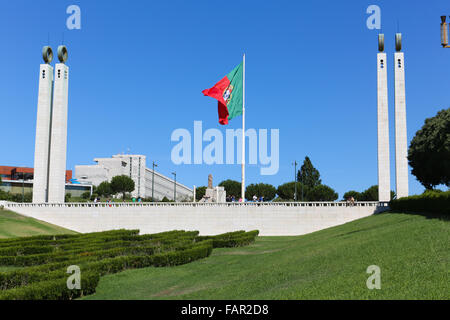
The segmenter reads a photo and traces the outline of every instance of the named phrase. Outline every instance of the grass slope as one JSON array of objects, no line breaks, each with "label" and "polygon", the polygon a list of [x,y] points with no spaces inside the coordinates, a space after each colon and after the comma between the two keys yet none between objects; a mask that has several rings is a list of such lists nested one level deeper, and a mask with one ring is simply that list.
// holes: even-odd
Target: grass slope
[{"label": "grass slope", "polygon": [[[209,258],[176,267],[162,268],[150,268],[131,270],[101,278],[96,294],[84,298],[87,299],[448,299],[450,291],[449,265],[450,261],[450,222],[416,215],[386,213],[369,217],[307,235],[295,237],[260,237],[252,246],[232,249],[215,249]],[[381,269],[381,290],[368,290],[366,286],[367,275],[366,270],[369,265],[378,265]]]},{"label": "grass slope", "polygon": [[32,218],[26,217],[10,211],[0,209],[0,238],[7,238],[20,237],[40,235],[55,234],[72,234],[76,232],[66,229],[41,221]]}]

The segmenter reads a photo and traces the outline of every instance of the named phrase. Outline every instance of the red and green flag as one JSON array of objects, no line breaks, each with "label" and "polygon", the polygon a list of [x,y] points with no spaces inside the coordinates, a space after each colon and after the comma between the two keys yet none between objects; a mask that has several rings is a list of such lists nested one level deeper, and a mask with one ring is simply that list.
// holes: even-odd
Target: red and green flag
[{"label": "red and green flag", "polygon": [[205,96],[209,96],[217,100],[218,100],[218,107],[219,123],[223,125],[229,124],[227,122],[237,116],[242,115],[243,109],[243,63],[241,63],[211,88],[203,90],[202,92]]}]

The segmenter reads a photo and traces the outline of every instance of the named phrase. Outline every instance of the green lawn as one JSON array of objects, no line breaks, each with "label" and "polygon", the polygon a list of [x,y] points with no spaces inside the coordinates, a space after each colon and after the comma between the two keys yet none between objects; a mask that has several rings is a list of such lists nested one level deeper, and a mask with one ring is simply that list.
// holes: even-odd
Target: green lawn
[{"label": "green lawn", "polygon": [[[424,216],[386,213],[369,217],[340,226],[298,237],[260,237],[252,246],[232,249],[214,249],[213,254],[208,258],[185,265],[174,267],[137,269],[102,277],[96,293],[84,299],[450,299],[450,222],[438,219],[429,219]],[[366,286],[367,275],[366,270],[369,265],[378,265],[381,269],[381,290],[369,290]]]},{"label": "green lawn", "polygon": [[0,238],[6,238],[21,237],[38,235],[55,234],[61,234],[76,233],[72,231],[41,221],[31,218],[20,215],[10,211],[0,209]]}]

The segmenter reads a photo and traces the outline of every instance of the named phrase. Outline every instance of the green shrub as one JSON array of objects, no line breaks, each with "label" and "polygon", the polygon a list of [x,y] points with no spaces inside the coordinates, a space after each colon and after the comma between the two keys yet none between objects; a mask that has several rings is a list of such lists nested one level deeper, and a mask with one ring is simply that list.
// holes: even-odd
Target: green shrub
[{"label": "green shrub", "polygon": [[[65,269],[70,265],[75,264],[79,266],[83,277],[85,272],[92,273],[103,275],[120,272],[132,268],[141,268],[151,266],[173,266],[183,264],[209,256],[212,251],[212,241],[210,240],[195,244],[183,250],[166,252],[153,255],[136,255],[122,256],[95,261],[89,261],[78,263],[73,262],[60,265],[60,268],[49,272],[33,270],[32,268],[26,268],[22,270],[16,270],[5,273],[0,273],[0,290],[9,290],[16,287],[27,286],[33,283],[59,279],[67,279],[68,275]],[[138,254],[143,252],[134,252]]]},{"label": "green shrub", "polygon": [[[207,257],[211,254],[213,247],[231,247],[245,245],[254,241],[259,231],[246,232],[242,231],[231,232],[215,236],[198,237],[198,231],[177,230],[155,234],[139,235],[139,230],[113,230],[113,231],[84,234],[53,236],[39,236],[23,238],[0,240],[0,265],[9,265],[22,266],[23,268],[6,272],[0,272],[0,300],[55,299],[72,299],[94,292],[100,276],[133,268],[173,266],[187,263]],[[76,265],[80,267],[81,271],[82,290],[68,290],[66,283],[68,276],[66,268],[71,265]]]},{"label": "green shrub", "polygon": [[450,191],[444,192],[438,192],[428,191],[421,195],[416,195],[408,197],[398,199],[390,201],[390,208],[396,211],[418,213],[432,213],[439,214],[450,215]]},{"label": "green shrub", "polygon": [[100,278],[99,274],[95,272],[81,274],[81,290],[74,289],[70,291],[67,287],[67,279],[66,277],[58,279],[33,283],[29,285],[7,290],[0,292],[0,300],[71,300],[78,297],[94,293]]},{"label": "green shrub", "polygon": [[56,244],[57,241],[60,244],[78,241],[81,239],[87,239],[107,237],[131,235],[138,235],[140,230],[135,230],[117,229],[119,230],[114,230],[102,232],[97,232],[82,234],[74,234],[52,235],[43,235],[27,237],[16,238],[6,239],[0,239],[0,246],[2,247],[7,245],[7,244],[11,245],[15,244],[26,245],[32,245],[35,240],[37,245],[41,245],[46,243],[45,240],[49,244]]},{"label": "green shrub", "polygon": [[222,234],[214,236],[200,236],[196,238],[196,241],[213,240],[213,248],[235,247],[247,245],[255,241],[256,235],[257,237],[259,233],[258,229],[254,231],[247,232],[243,231],[239,231]]},{"label": "green shrub", "polygon": [[32,254],[47,253],[52,252],[56,249],[55,248],[51,246],[39,246],[33,245],[35,246],[15,246],[1,247],[0,250],[0,256],[10,256],[25,255]]}]

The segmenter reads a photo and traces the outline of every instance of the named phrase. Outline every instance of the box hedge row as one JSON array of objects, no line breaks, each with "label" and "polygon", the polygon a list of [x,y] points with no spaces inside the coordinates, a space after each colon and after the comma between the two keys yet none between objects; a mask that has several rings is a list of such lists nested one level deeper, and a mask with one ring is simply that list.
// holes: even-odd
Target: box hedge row
[{"label": "box hedge row", "polygon": [[[199,259],[208,257],[212,251],[212,241],[206,241],[183,251],[174,251],[148,256],[123,256],[80,265],[81,273],[81,290],[71,290],[67,289],[66,281],[69,275],[64,270],[57,270],[48,274],[42,273],[22,273],[22,277],[10,278],[8,285],[2,285],[2,291],[0,294],[0,300],[17,300],[40,299],[72,299],[84,295],[94,293],[100,276],[115,273],[133,268],[140,268],[152,266],[173,266],[188,263]],[[17,287],[10,289],[13,286]]]},{"label": "box hedge row", "polygon": [[71,300],[86,295],[94,293],[99,281],[100,277],[98,273],[94,272],[90,273],[88,272],[81,275],[81,289],[75,289],[71,290],[67,288],[67,278],[61,278],[33,283],[29,285],[2,291],[0,293],[0,300]]},{"label": "box hedge row", "polygon": [[75,240],[81,238],[89,238],[101,236],[114,235],[127,234],[131,235],[139,233],[139,230],[117,229],[119,230],[113,230],[101,232],[97,232],[81,234],[73,234],[51,235],[42,235],[26,237],[15,238],[5,239],[0,239],[0,246],[2,247],[8,244],[21,244],[32,241],[48,241],[52,242],[57,241],[63,242],[64,241],[70,241]]},{"label": "box hedge row", "polygon": [[450,191],[444,192],[429,191],[421,195],[416,195],[408,197],[392,200],[389,205],[391,210],[403,212],[420,213],[432,213],[437,214],[450,215]]},{"label": "box hedge row", "polygon": [[[172,232],[172,239],[170,234],[166,233],[157,236],[151,235],[139,236],[135,234],[139,230],[133,230],[131,235],[128,231],[115,232],[117,235],[103,235],[99,234],[94,237],[89,236],[85,237],[73,237],[66,241],[44,240],[34,240],[31,242],[27,241],[21,245],[9,246],[0,245],[0,256],[9,256],[25,254],[30,254],[49,253],[53,251],[51,244],[56,248],[60,248],[67,251],[84,249],[91,250],[96,247],[101,248],[108,247],[112,248],[121,245],[126,245],[126,241],[137,241],[144,242],[151,241],[155,243],[162,242],[173,242],[179,238],[194,239],[198,232],[182,232],[178,231],[175,233]],[[108,242],[118,242],[110,245],[104,245]],[[0,258],[0,264],[3,264],[2,260]],[[10,259],[5,260],[10,261]]]},{"label": "box hedge row", "polygon": [[19,246],[52,245],[61,245],[66,244],[86,242],[96,240],[112,241],[124,237],[136,235],[140,230],[118,230],[114,232],[109,231],[104,234],[98,233],[91,233],[83,235],[76,235],[76,236],[59,239],[58,237],[54,238],[44,239],[34,239],[34,237],[26,237],[29,238],[23,241],[4,242],[0,242],[0,248],[5,248],[13,246]]},{"label": "box hedge row", "polygon": [[[253,242],[258,234],[258,231],[245,232],[239,231],[213,236],[198,236],[199,231],[189,231],[177,230],[147,235],[139,235],[139,230],[121,230],[106,231],[80,235],[44,236],[30,237],[5,241],[0,241],[0,265],[9,265],[24,266],[23,269],[0,273],[0,299],[71,299],[94,292],[100,276],[121,271],[132,268],[139,268],[151,266],[172,266],[186,263],[209,256],[214,248],[243,246]],[[82,270],[82,280],[83,290],[67,290],[66,281],[69,275],[65,272],[70,265],[78,265]]]},{"label": "box hedge row", "polygon": [[197,241],[213,240],[213,247],[216,248],[233,247],[244,246],[254,242],[256,237],[257,237],[259,233],[258,229],[257,230],[247,232],[243,231],[239,231],[222,234],[214,236],[201,236],[196,238],[196,242]]},{"label": "box hedge row", "polygon": [[25,255],[32,254],[47,253],[52,252],[56,249],[52,246],[38,246],[34,245],[36,246],[16,246],[12,247],[0,248],[0,256],[10,256]]},{"label": "box hedge row", "polygon": [[[163,255],[172,251],[189,252],[189,250],[201,247],[212,247],[212,239],[208,242],[206,241],[199,243],[180,243],[179,247],[171,248],[167,248],[164,250],[155,250],[155,247],[138,247],[116,248],[112,250],[106,250],[94,252],[88,256],[93,258],[85,262],[82,260],[75,260],[68,258],[65,262],[57,264],[54,268],[44,268],[42,269],[30,267],[19,270],[15,270],[3,273],[0,273],[0,289],[4,290],[18,286],[26,285],[32,282],[41,281],[44,279],[50,279],[57,278],[65,275],[65,268],[71,265],[87,266],[90,270],[89,266],[104,263],[101,261],[110,261],[115,258],[119,257],[119,260],[128,256],[143,256],[145,257],[140,259],[148,259],[148,256],[154,255]],[[183,255],[186,253],[180,253]],[[99,262],[95,260],[101,260]]]}]

